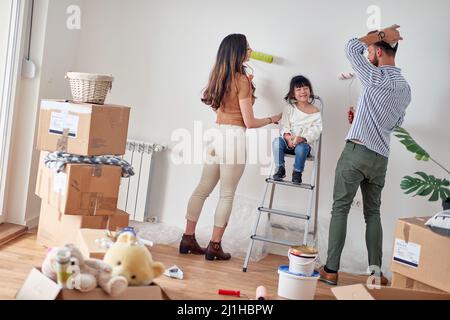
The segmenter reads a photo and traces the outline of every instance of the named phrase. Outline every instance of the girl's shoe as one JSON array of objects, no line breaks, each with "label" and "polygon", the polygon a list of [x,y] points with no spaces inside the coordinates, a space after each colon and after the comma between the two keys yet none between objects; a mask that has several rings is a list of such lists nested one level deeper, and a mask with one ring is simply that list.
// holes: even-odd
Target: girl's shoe
[{"label": "girl's shoe", "polygon": [[286,173],[285,168],[284,166],[280,166],[277,170],[277,172],[273,175],[273,179],[277,181],[281,181],[286,177]]},{"label": "girl's shoe", "polygon": [[295,184],[302,184],[302,173],[300,172],[294,171],[292,177],[292,182]]}]

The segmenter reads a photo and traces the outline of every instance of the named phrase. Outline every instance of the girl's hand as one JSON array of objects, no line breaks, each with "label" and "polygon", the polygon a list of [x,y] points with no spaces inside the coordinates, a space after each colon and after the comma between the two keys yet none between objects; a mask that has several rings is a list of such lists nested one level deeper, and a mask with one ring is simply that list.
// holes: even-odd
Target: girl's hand
[{"label": "girl's hand", "polygon": [[305,140],[303,137],[297,137],[299,136],[295,137],[293,143],[294,147],[297,146],[297,145],[302,143],[306,141]]},{"label": "girl's hand", "polygon": [[285,135],[284,133],[284,138],[289,148],[292,149],[294,148],[293,141],[293,136],[291,134],[287,133]]}]

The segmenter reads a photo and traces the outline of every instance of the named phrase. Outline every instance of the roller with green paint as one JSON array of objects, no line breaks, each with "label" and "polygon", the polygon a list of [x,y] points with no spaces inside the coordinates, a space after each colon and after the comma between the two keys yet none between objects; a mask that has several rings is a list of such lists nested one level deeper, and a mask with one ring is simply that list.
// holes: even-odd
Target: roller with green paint
[{"label": "roller with green paint", "polygon": [[250,57],[252,59],[268,63],[273,63],[273,56],[263,53],[255,51],[253,51]]}]

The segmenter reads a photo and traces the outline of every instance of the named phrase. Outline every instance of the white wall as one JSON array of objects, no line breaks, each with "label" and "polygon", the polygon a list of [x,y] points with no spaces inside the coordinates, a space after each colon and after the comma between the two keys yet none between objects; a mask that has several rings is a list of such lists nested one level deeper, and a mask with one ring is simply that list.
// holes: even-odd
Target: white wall
[{"label": "white wall", "polygon": [[[237,32],[246,34],[252,47],[256,50],[272,54],[278,58],[273,66],[253,61],[258,100],[255,109],[258,117],[281,111],[283,98],[291,77],[300,73],[310,77],[317,92],[326,102],[324,141],[320,195],[320,243],[323,259],[326,252],[335,165],[344,145],[344,139],[349,127],[346,121],[346,110],[348,106],[347,83],[338,82],[336,74],[350,69],[343,52],[344,45],[349,38],[366,34],[367,8],[372,1],[320,2],[287,0],[273,1],[218,1],[204,0],[188,1],[164,0],[146,1],[96,0],[82,2],[82,27],[79,40],[67,37],[71,32],[48,28],[46,52],[48,58],[44,68],[46,88],[43,98],[61,98],[67,95],[66,83],[58,81],[63,72],[71,68],[73,60],[78,71],[112,73],[116,79],[108,101],[133,106],[130,128],[130,137],[174,145],[169,139],[174,129],[181,128],[193,129],[194,121],[201,120],[206,128],[214,123],[214,114],[200,103],[201,90],[205,86],[219,43],[226,34]],[[436,159],[449,163],[448,139],[450,131],[446,109],[449,100],[448,61],[450,23],[446,17],[450,4],[446,1],[414,2],[404,1],[377,1],[382,10],[382,25],[401,24],[405,40],[399,49],[398,64],[413,88],[413,102],[408,111],[405,125]],[[430,164],[418,163],[394,138],[382,208],[384,235],[384,268],[389,267],[395,222],[399,217],[432,215],[441,208],[436,202],[431,204],[420,198],[412,199],[402,194],[399,186],[402,176],[421,170],[443,177],[443,172]],[[178,166],[171,164],[169,152],[164,155],[158,155],[151,209],[151,213],[167,223],[182,227],[188,199],[200,176],[201,165]],[[365,272],[367,257],[364,239],[364,225],[362,212],[353,210],[349,219],[347,243],[343,253],[342,270]],[[259,174],[259,166],[248,166],[237,193],[258,202],[264,177]],[[205,225],[211,223],[218,192],[207,203],[201,223]],[[292,201],[294,194],[288,193],[281,197],[280,204],[283,208],[294,208]],[[51,1],[51,9],[64,7],[57,1]],[[60,28],[60,23],[53,26]]]}]

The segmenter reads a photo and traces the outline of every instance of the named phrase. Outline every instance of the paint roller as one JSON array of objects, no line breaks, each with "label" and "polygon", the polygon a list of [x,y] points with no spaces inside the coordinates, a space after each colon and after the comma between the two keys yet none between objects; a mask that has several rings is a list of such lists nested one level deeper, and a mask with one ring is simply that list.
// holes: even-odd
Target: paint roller
[{"label": "paint roller", "polygon": [[271,62],[272,64],[274,59],[271,55],[256,51],[253,51],[250,57],[252,59],[260,61],[271,64]]}]

